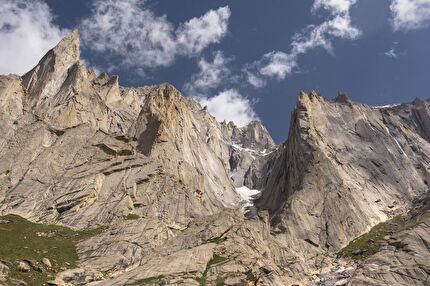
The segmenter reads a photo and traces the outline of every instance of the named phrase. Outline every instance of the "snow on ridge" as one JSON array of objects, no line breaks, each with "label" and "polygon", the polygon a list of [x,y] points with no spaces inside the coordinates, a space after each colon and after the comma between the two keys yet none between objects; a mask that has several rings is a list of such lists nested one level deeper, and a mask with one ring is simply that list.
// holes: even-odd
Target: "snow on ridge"
[{"label": "snow on ridge", "polygon": [[245,207],[248,206],[252,206],[254,205],[253,202],[258,197],[261,192],[259,190],[255,189],[249,189],[249,188],[245,186],[241,186],[243,187],[236,188],[236,191],[244,201],[246,201]]},{"label": "snow on ridge", "polygon": [[363,112],[362,113],[362,114],[364,117],[367,123],[373,131],[375,130],[368,118],[366,114]]},{"label": "snow on ridge", "polygon": [[[252,149],[248,148],[244,148],[242,144],[234,143],[231,146],[236,149],[241,151],[245,151],[249,153],[250,153],[251,157],[253,154],[256,155],[264,156],[268,155],[274,151],[267,151],[267,149],[262,150],[264,151],[259,151]],[[252,158],[255,159],[255,157]]]},{"label": "snow on ridge", "polygon": [[405,152],[396,138],[392,135],[387,127],[385,127],[387,134],[393,138],[397,146],[400,150],[402,154],[406,157],[407,157],[406,153]]},{"label": "snow on ridge", "polygon": [[401,104],[388,104],[388,105],[372,106],[371,107],[371,108],[378,109],[389,108],[398,106]]}]

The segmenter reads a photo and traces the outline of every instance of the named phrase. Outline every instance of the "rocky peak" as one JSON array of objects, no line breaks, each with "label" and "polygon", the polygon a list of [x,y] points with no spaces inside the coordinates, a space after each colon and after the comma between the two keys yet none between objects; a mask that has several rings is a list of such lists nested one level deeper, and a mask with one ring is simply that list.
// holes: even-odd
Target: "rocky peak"
[{"label": "rocky peak", "polygon": [[415,105],[420,106],[424,105],[424,100],[420,99],[422,98],[416,97],[412,103]]},{"label": "rocky peak", "polygon": [[233,144],[238,145],[243,148],[251,149],[259,152],[265,150],[273,149],[276,145],[266,128],[262,124],[260,120],[254,120],[249,123],[245,126],[241,127],[237,127],[233,122],[224,122],[221,124],[224,131],[227,137],[231,138]]},{"label": "rocky peak", "polygon": [[[80,266],[58,273],[51,284],[132,285],[147,282],[166,285],[245,285],[345,285],[346,281],[326,284],[314,275],[336,264],[335,253],[375,225],[404,212],[429,190],[430,174],[430,110],[428,101],[378,108],[356,103],[343,96],[334,101],[326,100],[316,92],[300,93],[292,116],[288,140],[277,146],[259,120],[239,128],[232,122],[220,123],[195,101],[168,84],[136,88],[119,86],[119,77],[105,74],[96,77],[79,59],[79,37],[74,31],[47,53],[37,66],[24,76],[0,76],[0,161],[0,215],[17,214],[37,222],[64,225],[77,229],[102,226],[76,245],[79,260],[62,265],[52,258],[55,268]],[[385,247],[380,260],[371,260],[368,264],[374,271],[375,283],[392,286],[399,280],[426,286],[424,267],[429,267],[428,207],[404,240]],[[367,279],[368,270],[363,263],[356,279]],[[385,267],[387,257],[393,257],[394,267]],[[22,275],[30,285],[32,276]],[[394,280],[385,280],[391,270]],[[400,272],[398,267],[412,262]],[[418,266],[416,253],[421,255]],[[1,223],[10,224],[0,217]]]},{"label": "rocky peak", "polygon": [[175,176],[189,188],[190,192],[197,192],[199,197],[209,207],[208,212],[217,212],[222,206],[231,207],[233,203],[238,202],[238,198],[228,176],[227,162],[229,154],[227,140],[224,136],[218,122],[204,110],[202,110],[200,105],[191,98],[182,96],[180,92],[170,84],[162,84],[151,89],[146,97],[145,102],[135,124],[130,128],[129,136],[137,140],[137,149],[145,155],[163,162],[164,169]]},{"label": "rocky peak", "polygon": [[53,96],[58,92],[62,84],[66,79],[68,70],[80,60],[80,42],[78,32],[79,31],[75,30],[66,36],[39,61],[38,65],[23,76],[23,84],[27,91],[29,98],[29,102],[31,106],[37,105],[40,101]]},{"label": "rocky peak", "polygon": [[156,143],[175,141],[174,137],[178,135],[175,130],[178,126],[181,114],[179,113],[188,111],[183,105],[179,91],[169,84],[163,84],[158,87],[153,89],[147,96],[137,121],[129,131],[129,135],[138,139],[140,148],[144,154],[149,155],[154,147]]},{"label": "rocky peak", "polygon": [[[273,222],[290,222],[296,225],[306,225],[307,231],[298,230],[297,236],[318,246],[336,251],[352,238],[366,231],[367,227],[383,221],[392,213],[394,200],[398,210],[407,209],[413,198],[419,196],[427,190],[426,182],[429,160],[430,150],[421,126],[429,126],[423,119],[429,114],[428,110],[422,110],[419,116],[414,115],[414,111],[409,111],[409,105],[396,106],[396,112],[389,112],[350,102],[346,105],[342,102],[326,100],[313,91],[309,94],[301,93],[298,98],[298,105],[292,116],[289,138],[284,148],[279,148],[272,161],[268,161],[270,172],[267,178],[262,180],[268,183],[263,187],[263,194],[257,205],[261,208],[271,210]],[[281,224],[280,229],[296,232],[297,228],[291,224]],[[408,142],[419,142],[420,146],[427,146],[419,151]],[[318,229],[317,225],[323,226],[323,230],[318,230],[313,234],[307,230]],[[349,217],[348,227],[344,227],[345,219]],[[426,162],[423,168],[421,159]]]},{"label": "rocky peak", "polygon": [[243,136],[243,141],[244,146],[249,146],[249,148],[256,147],[262,148],[269,149],[275,146],[275,144],[269,133],[259,120],[256,120],[251,122],[247,125],[241,129]]},{"label": "rocky peak", "polygon": [[347,94],[339,92],[337,98],[336,96],[335,101],[342,103],[351,103],[351,101],[347,95]]},{"label": "rocky peak", "polygon": [[137,117],[141,107],[140,90],[129,92],[123,98],[119,83],[118,76],[109,76],[103,73],[97,77],[94,72],[88,69],[80,58],[80,43],[78,31],[76,30],[66,36],[39,61],[38,65],[22,77],[22,82],[26,90],[25,107],[40,119],[62,129],[74,127],[83,124],[88,124],[93,128],[124,135]]},{"label": "rocky peak", "polygon": [[309,93],[307,93],[303,91],[300,92],[297,98],[296,105],[297,109],[305,109],[310,105],[324,102],[325,101],[324,99],[317,91],[313,90]]}]

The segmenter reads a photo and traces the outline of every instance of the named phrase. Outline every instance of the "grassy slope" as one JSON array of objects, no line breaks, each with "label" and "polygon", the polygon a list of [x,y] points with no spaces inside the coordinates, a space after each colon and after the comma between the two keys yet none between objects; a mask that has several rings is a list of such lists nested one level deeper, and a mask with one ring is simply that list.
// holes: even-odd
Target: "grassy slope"
[{"label": "grassy slope", "polygon": [[[392,234],[399,231],[404,223],[405,217],[404,215],[398,215],[387,221],[379,224],[373,227],[369,232],[362,235],[352,241],[344,248],[338,252],[338,256],[343,257],[350,257],[356,260],[362,259],[371,255],[379,251],[382,241],[384,241],[384,237]],[[358,250],[362,250],[366,249],[367,251],[354,256],[353,251]]]},{"label": "grassy slope", "polygon": [[[199,283],[201,285],[206,285],[207,273],[210,268],[214,265],[224,261],[228,259],[227,258],[214,254],[212,258],[207,264],[206,268],[201,277],[200,277],[196,279]],[[219,284],[220,285],[223,285],[223,281],[222,284]],[[218,281],[217,283],[218,284]]]},{"label": "grassy slope", "polygon": [[[29,285],[41,285],[45,282],[52,279],[61,269],[75,267],[78,259],[76,251],[75,244],[79,241],[90,237],[101,232],[103,228],[81,231],[74,231],[65,227],[53,225],[46,225],[33,223],[15,215],[0,216],[0,220],[6,220],[11,222],[0,224],[0,259],[7,262],[11,269],[10,277],[19,279],[25,281]],[[39,266],[43,268],[43,272],[32,270],[26,274],[18,271],[15,266],[15,261],[24,259],[35,261]],[[50,270],[40,262],[45,257],[51,261],[52,267]]]}]

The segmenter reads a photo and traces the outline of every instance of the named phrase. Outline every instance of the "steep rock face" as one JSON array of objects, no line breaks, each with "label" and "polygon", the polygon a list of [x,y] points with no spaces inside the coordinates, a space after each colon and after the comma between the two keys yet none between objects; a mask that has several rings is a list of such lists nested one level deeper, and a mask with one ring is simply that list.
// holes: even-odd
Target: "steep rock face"
[{"label": "steep rock face", "polygon": [[177,180],[190,187],[194,196],[206,205],[209,215],[225,207],[231,208],[240,200],[229,180],[227,167],[225,162],[228,155],[228,144],[230,139],[223,136],[218,122],[191,99],[183,97],[175,88],[166,84],[159,87],[150,92],[136,122],[130,130],[129,134],[136,139],[138,144],[137,148],[144,154],[162,161],[164,167],[177,176]]},{"label": "steep rock face", "polygon": [[[63,40],[41,60],[37,67],[21,78],[17,76],[0,77],[0,107],[4,110],[0,125],[6,136],[2,137],[0,153],[0,211],[2,215],[13,213],[38,222],[63,224],[78,229],[106,226],[105,232],[78,245],[80,267],[57,275],[58,284],[76,278],[87,282],[103,278],[102,271],[118,279],[111,283],[129,283],[161,273],[173,281],[181,280],[185,272],[197,271],[192,278],[202,274],[214,253],[226,253],[233,263],[239,252],[244,260],[239,273],[228,267],[215,273],[213,279],[222,274],[234,272],[238,280],[246,278],[254,257],[249,255],[249,246],[255,239],[262,248],[265,240],[254,230],[266,227],[260,221],[246,227],[248,236],[250,231],[259,237],[243,237],[232,231],[245,227],[241,211],[228,211],[240,207],[240,199],[230,179],[229,159],[232,148],[232,139],[215,119],[193,100],[182,96],[177,90],[168,84],[138,88],[120,88],[118,78],[102,74],[97,77],[79,61],[79,40],[75,31]],[[228,233],[231,238],[227,245],[242,244],[247,250],[239,249],[226,252],[227,246],[214,242]],[[195,256],[186,268],[181,261],[185,254]],[[131,214],[136,220],[127,220]],[[206,221],[211,214],[217,215]]]},{"label": "steep rock face", "polygon": [[385,220],[395,213],[410,208],[412,199],[428,191],[428,171],[430,167],[430,145],[427,140],[422,122],[429,114],[428,101],[378,109],[344,100],[328,101],[314,92],[308,95],[303,93],[299,96],[296,110],[293,115],[289,139],[268,162],[266,167],[268,171],[261,184],[264,189],[261,199],[256,203],[260,208],[270,210],[272,216],[271,220],[279,232],[288,234],[301,239],[318,248],[333,251],[337,251],[354,237],[366,231],[373,225]]},{"label": "steep rock face", "polygon": [[349,285],[417,285],[421,286],[428,285],[429,281],[430,265],[429,256],[430,258],[430,200],[426,199],[423,206],[418,205],[407,216],[403,227],[400,231],[389,236],[382,246],[380,251],[364,260],[358,267],[349,281]]},{"label": "steep rock face", "polygon": [[274,151],[277,147],[267,130],[259,121],[252,121],[246,126],[239,128],[232,122],[227,123],[223,122],[221,126],[223,132],[227,138],[231,138],[229,161],[230,177],[235,187],[239,187],[246,186],[250,188],[254,188],[256,184],[256,179],[260,174],[261,166],[267,159],[269,154]]},{"label": "steep rock face", "polygon": [[25,91],[18,76],[11,75],[9,76],[0,76],[0,108],[2,119],[1,121],[10,124],[17,123],[16,121],[23,115],[24,109],[23,105],[24,101]]},{"label": "steep rock face", "polygon": [[29,94],[27,101],[31,108],[38,106],[44,103],[45,100],[53,98],[59,91],[62,85],[66,79],[70,68],[79,62],[80,56],[79,44],[80,44],[77,31],[73,32],[60,41],[60,43],[43,57],[37,66],[23,76],[23,84]]},{"label": "steep rock face", "polygon": [[21,80],[18,76],[10,75],[8,76],[0,76],[0,131],[2,135],[0,138],[0,150],[4,147],[8,139],[13,135],[15,131],[18,127],[20,120],[24,115],[25,90],[22,85]]},{"label": "steep rock face", "polygon": [[[191,98],[183,96],[169,84],[132,88],[119,86],[118,77],[104,74],[97,76],[79,60],[79,36],[74,31],[48,53],[33,70],[23,76],[0,76],[0,185],[0,214],[17,214],[37,222],[61,224],[77,229],[104,226],[102,233],[77,243],[78,267],[59,273],[55,279],[56,284],[122,285],[156,283],[166,285],[216,285],[223,281],[225,285],[302,285],[315,279],[315,274],[336,264],[335,252],[374,225],[413,206],[415,198],[428,191],[430,155],[429,132],[430,121],[429,102],[417,100],[412,103],[378,109],[352,102],[344,96],[329,102],[316,93],[300,95],[293,116],[288,141],[280,145],[275,144],[265,128],[257,120],[240,129],[232,123],[220,123]],[[402,233],[414,252],[424,253],[417,265],[409,263],[410,253],[403,248],[401,254],[388,247],[387,254],[399,257],[397,265],[389,265],[381,284],[389,285],[393,281],[422,281],[425,256],[427,211],[420,211]],[[386,266],[382,252],[365,261],[351,277],[351,283],[375,283],[378,275],[372,265]],[[252,212],[244,214],[242,204],[252,205],[252,200],[242,200],[237,188],[262,190],[261,196]],[[411,272],[415,279],[406,278]]]},{"label": "steep rock face", "polygon": [[241,128],[238,127],[232,122],[227,123],[225,122],[222,123],[222,127],[225,133],[232,139],[233,143],[239,145],[243,148],[254,149],[252,150],[263,151],[264,149],[268,150],[276,146],[273,140],[265,127],[261,123],[260,121],[251,121],[249,124]]},{"label": "steep rock face", "polygon": [[136,118],[140,108],[138,95],[130,93],[128,99],[124,99],[121,95],[117,76],[110,78],[104,73],[97,78],[93,71],[87,69],[80,60],[79,43],[78,33],[75,31],[66,37],[54,48],[45,55],[37,66],[23,76],[23,84],[27,91],[27,99],[26,103],[35,115],[45,121],[60,128],[68,128],[87,123],[106,132],[112,132],[120,134],[125,134],[132,123]]},{"label": "steep rock face", "polygon": [[[130,212],[147,214],[151,213],[167,223],[187,223],[191,217],[216,213],[226,208],[238,208],[240,199],[229,178],[229,163],[231,139],[222,129],[219,123],[192,99],[184,97],[169,84],[139,88],[119,88],[117,76],[110,77],[104,73],[97,77],[79,61],[79,39],[76,31],[65,38],[41,60],[38,66],[21,78],[15,76],[1,77],[1,107],[7,109],[2,125],[7,135],[3,138],[2,161],[1,166],[4,184],[2,210],[14,209],[14,213],[48,222],[60,221],[77,228],[99,224],[104,224]],[[118,202],[107,206],[105,198],[118,196]],[[14,122],[25,115],[24,119],[14,126]],[[149,195],[144,193],[157,190]]]}]

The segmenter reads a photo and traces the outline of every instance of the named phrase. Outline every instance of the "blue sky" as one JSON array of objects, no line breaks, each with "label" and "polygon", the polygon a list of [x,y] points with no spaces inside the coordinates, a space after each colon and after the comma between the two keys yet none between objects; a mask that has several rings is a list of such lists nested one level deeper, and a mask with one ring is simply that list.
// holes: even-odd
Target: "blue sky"
[{"label": "blue sky", "polygon": [[92,69],[120,75],[120,85],[139,86],[164,82],[172,83],[186,95],[193,96],[203,104],[220,120],[227,119],[242,125],[253,119],[260,119],[279,143],[287,138],[291,114],[299,91],[317,90],[325,97],[334,98],[340,90],[354,100],[372,105],[380,105],[410,101],[417,97],[428,98],[428,82],[430,78],[430,0],[282,0],[260,1],[254,0],[218,1],[186,0],[177,1],[101,0],[88,1],[50,0],[31,1],[19,0],[1,0],[0,13],[0,74],[15,73],[21,74],[29,69],[65,34],[76,27],[80,30],[82,45],[82,57]]}]

